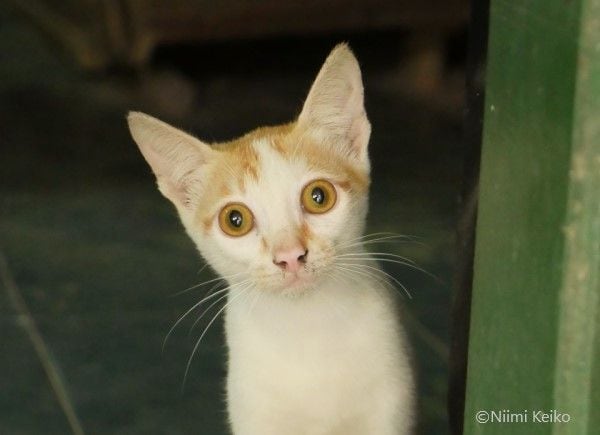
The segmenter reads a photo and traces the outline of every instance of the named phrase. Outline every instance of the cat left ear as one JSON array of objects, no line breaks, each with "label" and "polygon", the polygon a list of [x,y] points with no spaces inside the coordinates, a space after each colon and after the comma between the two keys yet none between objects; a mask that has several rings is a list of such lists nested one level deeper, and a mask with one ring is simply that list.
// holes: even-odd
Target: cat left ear
[{"label": "cat left ear", "polygon": [[333,145],[346,155],[355,158],[360,162],[368,165],[368,158],[367,149],[371,128],[365,112],[362,79],[359,64],[347,44],[343,43],[336,46],[329,55],[322,67],[310,90],[298,120],[298,126],[304,132],[311,133],[316,139]]},{"label": "cat left ear", "polygon": [[199,173],[201,167],[207,163],[216,152],[201,141],[155,118],[140,112],[130,112],[127,117],[130,131],[141,152],[156,176],[159,189],[163,195],[173,202],[176,207],[181,210],[189,206],[194,193],[194,189],[200,181]]}]

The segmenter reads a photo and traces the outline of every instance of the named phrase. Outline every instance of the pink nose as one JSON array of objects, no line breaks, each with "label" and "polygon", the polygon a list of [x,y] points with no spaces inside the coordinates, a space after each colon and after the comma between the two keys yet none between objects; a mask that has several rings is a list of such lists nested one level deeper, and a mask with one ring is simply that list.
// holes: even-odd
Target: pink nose
[{"label": "pink nose", "polygon": [[290,249],[282,250],[275,252],[273,262],[283,270],[289,272],[295,272],[299,270],[301,266],[305,264],[307,260],[308,251],[303,247],[298,245]]}]

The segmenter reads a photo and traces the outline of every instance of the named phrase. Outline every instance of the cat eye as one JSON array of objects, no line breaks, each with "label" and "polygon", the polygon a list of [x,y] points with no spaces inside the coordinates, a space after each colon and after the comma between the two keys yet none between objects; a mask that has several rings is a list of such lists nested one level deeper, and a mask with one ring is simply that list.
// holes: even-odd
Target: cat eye
[{"label": "cat eye", "polygon": [[301,196],[302,207],[309,213],[318,214],[327,212],[335,205],[337,198],[336,190],[332,183],[326,180],[320,179],[311,182],[304,187]]},{"label": "cat eye", "polygon": [[248,207],[241,203],[232,203],[227,205],[219,212],[219,225],[222,231],[228,235],[238,237],[245,235],[254,227],[254,221],[252,213]]}]

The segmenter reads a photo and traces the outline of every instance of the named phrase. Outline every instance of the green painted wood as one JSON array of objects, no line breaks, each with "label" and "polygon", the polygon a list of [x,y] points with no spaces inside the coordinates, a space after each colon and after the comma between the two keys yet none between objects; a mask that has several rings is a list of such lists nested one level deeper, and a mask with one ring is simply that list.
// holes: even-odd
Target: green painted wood
[{"label": "green painted wood", "polygon": [[[600,0],[491,0],[485,116],[481,168],[479,216],[477,231],[465,417],[465,434],[597,434],[600,421]],[[553,409],[570,422],[544,422],[538,420],[557,417]],[[481,416],[500,421],[477,422],[477,412]]]},{"label": "green painted wood", "polygon": [[565,234],[564,277],[560,297],[558,347],[557,351],[554,396],[555,403],[572,411],[573,421],[568,427],[558,426],[554,429],[555,434],[594,433],[600,431],[600,115],[600,0],[586,0],[582,5],[577,63],[572,152],[569,177],[569,196]]}]

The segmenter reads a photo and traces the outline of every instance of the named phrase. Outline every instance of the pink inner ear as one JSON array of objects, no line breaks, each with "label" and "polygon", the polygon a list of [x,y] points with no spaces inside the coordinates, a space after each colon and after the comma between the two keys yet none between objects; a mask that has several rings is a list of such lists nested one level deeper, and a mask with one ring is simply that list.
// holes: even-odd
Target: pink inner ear
[{"label": "pink inner ear", "polygon": [[362,81],[359,65],[352,53],[346,45],[338,45],[326,60],[310,90],[302,111],[298,119],[301,128],[310,131],[315,131],[319,137],[341,145],[345,148],[344,153],[357,159],[362,162],[367,162],[367,149],[370,132],[370,125],[365,112]]},{"label": "pink inner ear", "polygon": [[177,206],[188,206],[190,202],[190,183],[193,182],[193,172],[202,165],[201,153],[195,150],[183,149],[179,152],[192,151],[188,156],[166,155],[162,154],[151,147],[145,147],[141,149],[144,156],[154,173],[157,179],[157,183],[162,194],[170,200]]},{"label": "pink inner ear", "polygon": [[168,179],[172,170],[173,162],[171,162],[162,155],[154,150],[152,147],[148,146],[149,147],[140,147],[143,155],[150,166],[157,179]]},{"label": "pink inner ear", "polygon": [[138,112],[131,112],[128,116],[128,121],[131,133],[139,148],[157,178],[160,191],[178,207],[188,206],[193,192],[194,186],[198,181],[198,175],[200,168],[212,158],[214,152],[210,147],[194,137],[163,122],[148,115]]},{"label": "pink inner ear", "polygon": [[367,148],[371,129],[370,124],[367,119],[366,115],[363,110],[363,113],[354,119],[350,128],[351,147],[359,159],[365,158],[367,154]]}]

